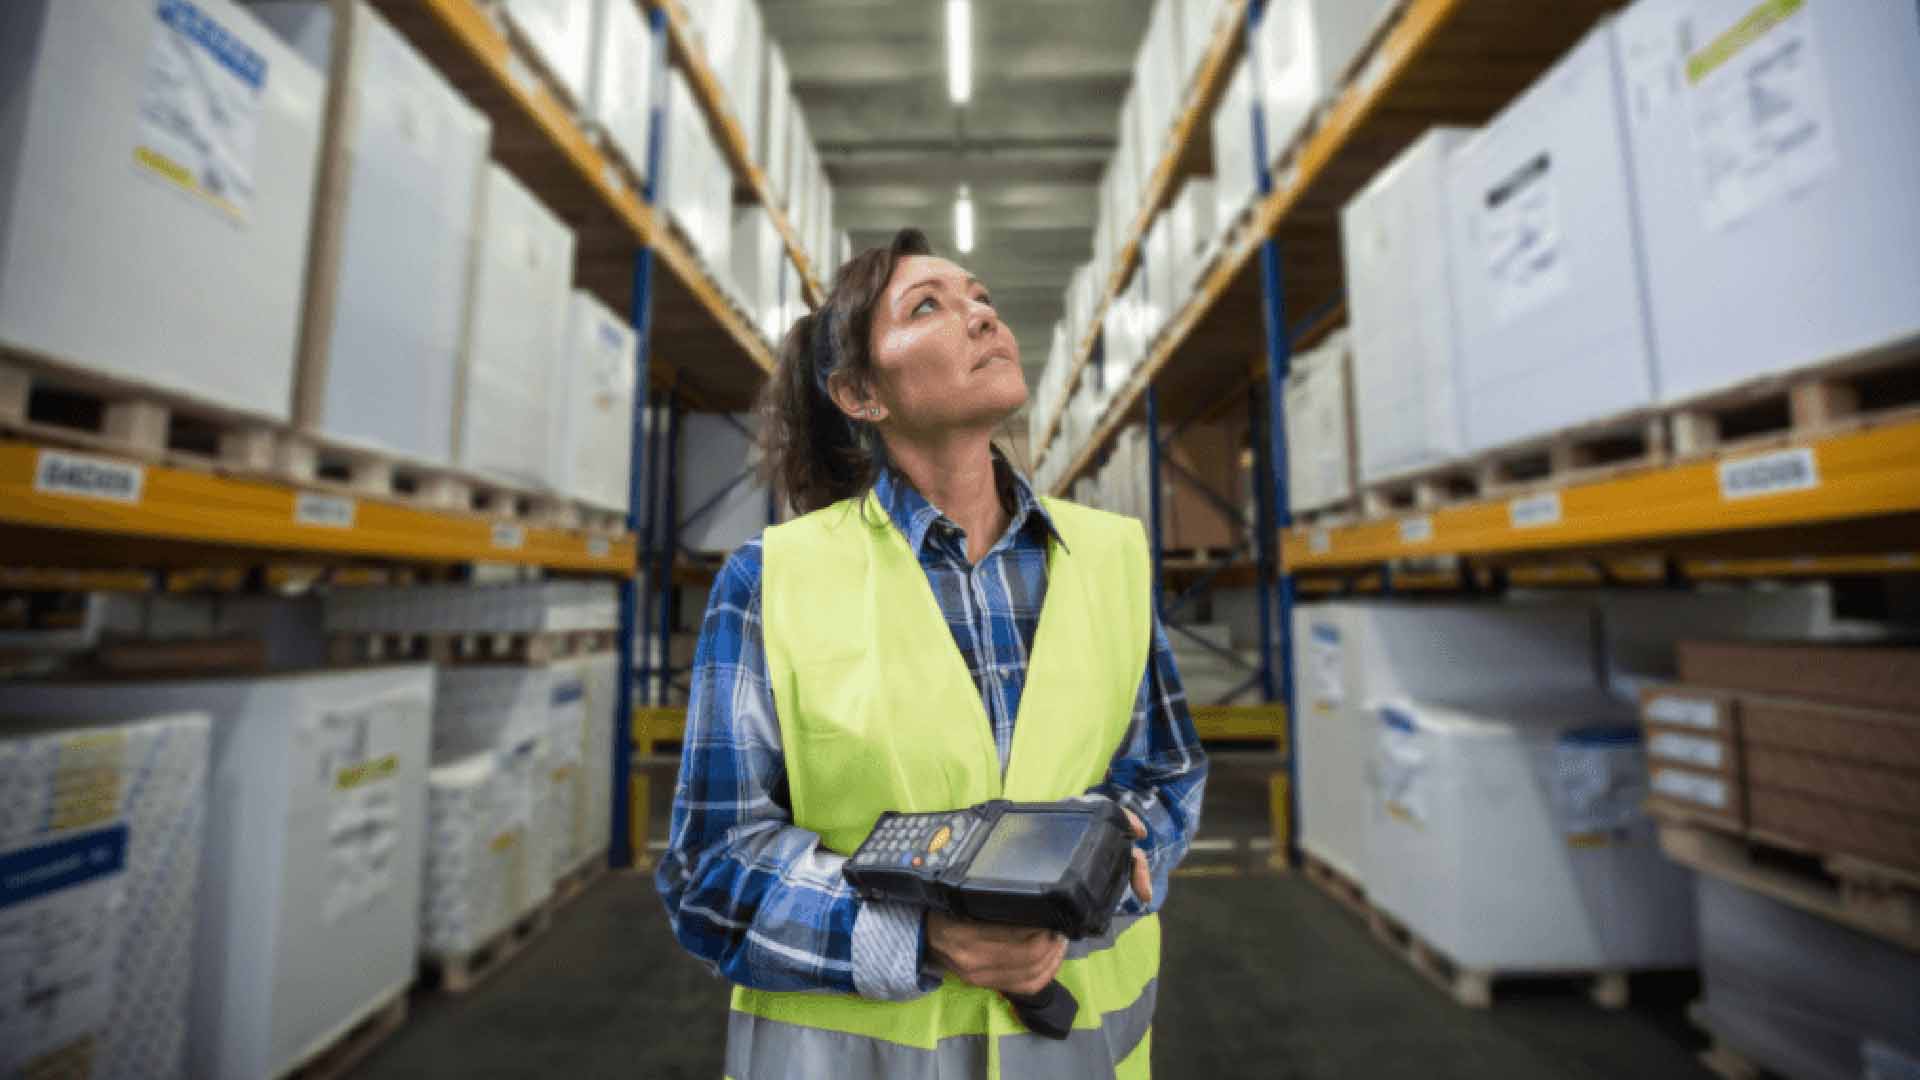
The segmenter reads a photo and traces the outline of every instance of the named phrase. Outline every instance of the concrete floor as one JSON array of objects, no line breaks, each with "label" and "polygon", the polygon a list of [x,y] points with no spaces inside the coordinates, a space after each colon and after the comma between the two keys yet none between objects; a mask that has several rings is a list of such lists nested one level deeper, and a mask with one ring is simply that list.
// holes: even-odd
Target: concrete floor
[{"label": "concrete floor", "polygon": [[[1163,983],[1154,1036],[1154,1064],[1160,1077],[1411,1078],[1634,1078],[1706,1078],[1693,1059],[1696,1044],[1678,1017],[1692,990],[1682,981],[1636,985],[1633,1009],[1603,1013],[1569,987],[1523,987],[1483,1013],[1462,1010],[1373,941],[1359,922],[1297,875],[1274,877],[1183,877],[1176,880],[1165,916]],[[614,874],[560,914],[552,930],[491,980],[463,998],[420,995],[408,1025],[366,1063],[357,1075],[366,1078],[615,1077],[663,1080],[719,1077],[727,991],[674,943],[649,879]]]}]

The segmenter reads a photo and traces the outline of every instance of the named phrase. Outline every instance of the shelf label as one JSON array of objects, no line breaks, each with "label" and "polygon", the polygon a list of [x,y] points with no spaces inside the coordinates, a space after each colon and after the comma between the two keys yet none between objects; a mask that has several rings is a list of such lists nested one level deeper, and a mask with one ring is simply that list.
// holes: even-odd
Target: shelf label
[{"label": "shelf label", "polygon": [[611,547],[610,541],[603,537],[590,537],[587,543],[587,549],[590,557],[598,559],[605,558],[610,555]]},{"label": "shelf label", "polygon": [[311,526],[344,529],[352,529],[355,523],[357,505],[354,499],[304,492],[297,495],[294,511],[294,520],[299,524]]},{"label": "shelf label", "polygon": [[1803,447],[1724,461],[1718,469],[1722,499],[1727,501],[1816,489],[1820,483],[1813,448]]},{"label": "shelf label", "polygon": [[1399,521],[1399,533],[1402,544],[1421,544],[1433,542],[1434,532],[1431,516],[1423,516],[1404,518]]},{"label": "shelf label", "polygon": [[1560,494],[1556,491],[1542,494],[1514,499],[1509,502],[1510,522],[1512,528],[1519,529],[1537,528],[1558,525],[1562,520],[1562,507]]},{"label": "shelf label", "polygon": [[144,485],[144,467],[116,460],[41,449],[36,464],[34,487],[40,493],[118,502],[133,505],[140,503]]},{"label": "shelf label", "polygon": [[526,537],[524,526],[512,523],[498,523],[492,526],[491,535],[492,546],[497,549],[508,550],[518,550],[524,546]]},{"label": "shelf label", "polygon": [[1329,553],[1331,549],[1331,534],[1326,528],[1314,528],[1309,531],[1308,541],[1310,553],[1314,555],[1323,555]]},{"label": "shelf label", "polygon": [[1715,703],[1711,701],[1670,696],[1661,696],[1649,702],[1644,711],[1647,720],[1702,730],[1718,730],[1720,726],[1720,713]]}]

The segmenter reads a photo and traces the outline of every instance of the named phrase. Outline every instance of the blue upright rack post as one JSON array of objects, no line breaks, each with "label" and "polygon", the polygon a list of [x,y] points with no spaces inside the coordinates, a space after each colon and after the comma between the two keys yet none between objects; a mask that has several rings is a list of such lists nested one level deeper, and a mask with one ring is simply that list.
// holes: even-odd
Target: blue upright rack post
[{"label": "blue upright rack post", "polygon": [[[634,665],[641,567],[637,567],[620,583],[617,646],[617,676],[613,730],[609,862],[616,869],[632,865],[635,838],[631,834],[629,792],[634,741],[632,727],[636,681]],[[635,254],[629,316],[636,335],[636,388],[630,450],[629,502],[626,521],[629,532],[639,535],[643,520],[650,534],[654,518],[648,416],[651,380],[650,345],[653,259],[650,245],[643,243]],[[665,9],[655,6],[650,13],[652,79],[646,178],[641,198],[652,205],[661,164],[665,116],[664,99],[667,54]]]}]

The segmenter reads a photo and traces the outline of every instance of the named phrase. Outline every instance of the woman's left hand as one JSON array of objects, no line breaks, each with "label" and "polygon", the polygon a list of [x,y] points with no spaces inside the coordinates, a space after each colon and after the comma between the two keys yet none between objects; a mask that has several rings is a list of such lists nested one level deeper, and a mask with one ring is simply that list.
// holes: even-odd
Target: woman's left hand
[{"label": "woman's left hand", "polygon": [[[1153,896],[1152,878],[1150,869],[1144,852],[1137,846],[1131,849],[1133,863],[1131,877],[1132,889],[1142,904],[1151,904]],[[1146,828],[1134,812],[1123,809],[1135,839],[1145,838],[1147,834]]]}]

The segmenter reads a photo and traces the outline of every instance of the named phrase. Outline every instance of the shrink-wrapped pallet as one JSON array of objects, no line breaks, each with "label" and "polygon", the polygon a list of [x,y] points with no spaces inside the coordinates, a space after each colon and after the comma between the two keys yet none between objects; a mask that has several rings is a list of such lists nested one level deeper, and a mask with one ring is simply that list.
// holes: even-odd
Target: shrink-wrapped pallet
[{"label": "shrink-wrapped pallet", "polygon": [[1216,211],[1212,229],[1216,237],[1231,228],[1254,200],[1258,191],[1258,170],[1264,166],[1256,160],[1254,141],[1254,82],[1248,62],[1243,58],[1235,64],[1210,121],[1214,159],[1214,187]]},{"label": "shrink-wrapped pallet", "polygon": [[648,147],[652,107],[653,37],[641,7],[630,0],[594,0],[595,19],[586,114],[602,133],[611,150],[640,181],[647,179]]},{"label": "shrink-wrapped pallet", "polygon": [[556,423],[551,445],[553,486],[559,493],[603,510],[625,511],[628,505],[637,360],[635,331],[592,294],[577,290],[570,298],[566,360],[557,373],[554,386]]},{"label": "shrink-wrapped pallet", "polygon": [[1257,91],[1264,116],[1268,163],[1276,163],[1289,151],[1317,109],[1330,100],[1389,10],[1396,6],[1392,0],[1273,0],[1267,3],[1251,43],[1260,83]]},{"label": "shrink-wrapped pallet", "polygon": [[438,956],[455,956],[476,950],[538,906],[550,894],[551,880],[535,843],[533,766],[527,745],[507,753],[483,752],[433,768],[428,776],[428,835],[425,878],[420,915],[422,952]]},{"label": "shrink-wrapped pallet", "polygon": [[1336,332],[1326,343],[1296,358],[1286,384],[1285,399],[1289,507],[1294,513],[1316,510],[1350,501],[1355,496],[1352,423],[1353,396],[1350,379],[1348,336],[1344,330]]}]

